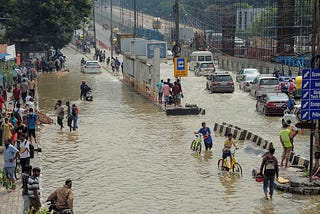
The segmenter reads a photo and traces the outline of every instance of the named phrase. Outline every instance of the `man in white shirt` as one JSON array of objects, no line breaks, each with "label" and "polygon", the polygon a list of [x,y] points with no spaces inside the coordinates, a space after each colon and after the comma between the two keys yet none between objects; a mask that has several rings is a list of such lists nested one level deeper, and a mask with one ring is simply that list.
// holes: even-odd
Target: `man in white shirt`
[{"label": "man in white shirt", "polygon": [[20,162],[22,169],[22,173],[26,172],[25,171],[25,167],[26,165],[30,165],[30,144],[28,140],[26,138],[25,134],[22,134],[20,137],[20,152],[19,150],[20,158]]},{"label": "man in white shirt", "polygon": [[20,120],[19,118],[15,118],[22,121],[23,121],[23,114],[25,110],[26,109],[21,108],[21,104],[19,103],[17,103],[16,108],[13,109],[13,111],[18,113],[20,116]]}]

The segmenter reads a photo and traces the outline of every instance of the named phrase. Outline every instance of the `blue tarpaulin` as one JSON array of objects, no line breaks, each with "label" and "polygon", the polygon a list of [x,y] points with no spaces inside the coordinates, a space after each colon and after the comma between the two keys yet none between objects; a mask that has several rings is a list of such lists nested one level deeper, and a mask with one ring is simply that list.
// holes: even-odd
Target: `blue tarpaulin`
[{"label": "blue tarpaulin", "polygon": [[5,54],[7,53],[3,54],[0,54],[0,60],[5,60],[5,57],[11,54]]}]

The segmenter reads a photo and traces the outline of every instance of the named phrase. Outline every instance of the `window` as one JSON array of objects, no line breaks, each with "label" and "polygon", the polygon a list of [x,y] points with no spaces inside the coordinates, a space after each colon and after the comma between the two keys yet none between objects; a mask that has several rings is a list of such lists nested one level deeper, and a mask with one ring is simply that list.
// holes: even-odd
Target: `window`
[{"label": "window", "polygon": [[213,67],[213,63],[202,63],[200,66],[200,68],[212,68]]},{"label": "window", "polygon": [[205,57],[203,56],[198,56],[198,61],[205,61]]},{"label": "window", "polygon": [[205,61],[212,61],[211,56],[205,56]]},{"label": "window", "polygon": [[261,79],[260,81],[260,85],[278,85],[279,83],[277,79]]},{"label": "window", "polygon": [[215,82],[222,82],[233,81],[231,76],[227,75],[222,75],[218,76],[215,76],[214,79]]}]

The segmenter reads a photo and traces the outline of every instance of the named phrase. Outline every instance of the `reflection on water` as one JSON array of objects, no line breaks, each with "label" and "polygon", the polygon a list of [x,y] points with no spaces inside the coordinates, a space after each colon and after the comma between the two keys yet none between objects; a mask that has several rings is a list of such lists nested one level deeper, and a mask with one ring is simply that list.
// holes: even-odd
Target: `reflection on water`
[{"label": "reflection on water", "polygon": [[[207,115],[179,117],[168,117],[156,107],[124,85],[116,78],[107,73],[99,75],[83,75],[78,72],[78,63],[82,56],[71,50],[67,50],[70,72],[62,76],[47,74],[41,76],[39,86],[40,108],[55,117],[53,107],[57,99],[77,104],[79,108],[79,130],[71,133],[66,129],[60,131],[57,125],[48,126],[41,129],[41,142],[43,150],[42,161],[43,172],[41,178],[45,198],[56,188],[63,185],[65,178],[72,178],[75,197],[75,213],[93,213],[97,214],[114,213],[258,213],[288,213],[296,210],[295,205],[302,203],[304,209],[311,213],[319,209],[319,197],[311,197],[289,198],[290,194],[276,192],[273,201],[267,202],[259,200],[263,197],[262,185],[251,178],[251,170],[260,164],[261,159],[255,149],[250,150],[251,145],[242,143],[237,153],[237,159],[243,168],[243,177],[237,177],[231,173],[219,172],[217,165],[225,139],[217,136],[213,138],[214,143],[212,152],[203,152],[199,156],[189,150],[194,131],[199,129],[202,120],[212,127],[213,122],[225,121],[256,130],[265,134],[276,130],[277,119],[272,117],[268,123],[261,117],[253,118],[253,113],[234,108],[234,103],[247,109],[255,102],[239,92],[232,94],[208,94],[202,89],[206,79],[198,78],[183,81],[184,91],[195,103],[199,103],[206,108]],[[93,90],[94,102],[79,101],[79,87],[82,79],[86,79]],[[301,207],[299,213],[305,213]],[[204,100],[202,96],[211,98]]]}]

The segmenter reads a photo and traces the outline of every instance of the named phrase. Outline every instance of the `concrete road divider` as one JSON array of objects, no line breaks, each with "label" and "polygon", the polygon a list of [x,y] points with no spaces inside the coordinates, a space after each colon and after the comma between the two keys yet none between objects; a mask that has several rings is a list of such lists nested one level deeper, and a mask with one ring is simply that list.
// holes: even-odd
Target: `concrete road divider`
[{"label": "concrete road divider", "polygon": [[[227,136],[228,133],[232,133],[235,140],[246,140],[254,143],[258,146],[262,148],[267,150],[273,146],[272,142],[268,141],[257,135],[247,130],[241,128],[237,126],[223,122],[222,124],[216,123],[214,125],[213,131],[221,136]],[[291,165],[300,166],[304,166],[302,167],[308,168],[309,164],[309,160],[305,158],[301,157],[293,152],[292,152],[289,160]]]},{"label": "concrete road divider", "polygon": [[222,136],[227,136],[228,133],[232,133],[235,140],[247,140],[253,142],[258,146],[262,147],[264,149],[268,149],[273,146],[272,142],[270,142],[252,133],[237,126],[223,122],[222,124],[216,123],[215,122],[213,131],[217,134],[221,135]]}]

